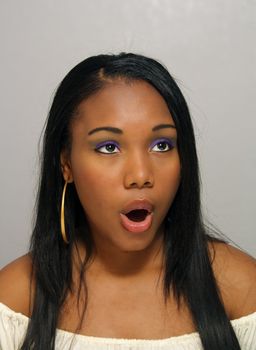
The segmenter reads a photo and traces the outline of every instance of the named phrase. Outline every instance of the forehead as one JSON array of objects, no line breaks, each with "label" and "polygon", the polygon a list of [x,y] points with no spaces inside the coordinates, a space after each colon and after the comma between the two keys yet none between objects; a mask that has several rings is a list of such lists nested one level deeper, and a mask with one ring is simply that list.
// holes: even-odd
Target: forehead
[{"label": "forehead", "polygon": [[77,120],[86,123],[87,127],[90,128],[110,124],[117,126],[123,127],[136,124],[146,123],[153,126],[157,123],[174,123],[167,105],[164,99],[156,89],[148,83],[143,81],[131,81],[127,82],[122,80],[118,80],[107,84],[98,92],[80,103],[77,112]]}]

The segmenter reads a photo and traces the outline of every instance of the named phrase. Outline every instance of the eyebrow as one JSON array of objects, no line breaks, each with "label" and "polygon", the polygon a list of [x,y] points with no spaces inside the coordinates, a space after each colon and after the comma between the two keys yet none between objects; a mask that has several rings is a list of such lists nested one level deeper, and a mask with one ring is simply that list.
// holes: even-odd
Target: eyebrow
[{"label": "eyebrow", "polygon": [[[107,126],[103,126],[105,127],[100,127],[93,129],[87,133],[89,134],[87,135],[92,135],[94,133],[101,131],[108,131],[117,134],[123,134],[123,131],[120,129],[115,127]],[[161,129],[170,128],[176,129],[176,127],[172,124],[159,124],[152,128],[152,131],[156,131]]]}]

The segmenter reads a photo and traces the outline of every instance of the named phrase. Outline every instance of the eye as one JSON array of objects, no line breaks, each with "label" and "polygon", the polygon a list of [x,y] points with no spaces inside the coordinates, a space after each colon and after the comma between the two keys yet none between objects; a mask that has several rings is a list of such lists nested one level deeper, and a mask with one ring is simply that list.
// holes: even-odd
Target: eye
[{"label": "eye", "polygon": [[117,144],[115,142],[111,142],[107,141],[109,142],[104,142],[99,144],[98,146],[97,144],[95,151],[100,152],[98,153],[110,154],[114,154],[118,152],[114,152],[115,148],[118,148]]},{"label": "eye", "polygon": [[158,140],[153,143],[152,150],[158,152],[165,152],[169,151],[174,148],[174,145],[172,141],[170,140],[165,139],[162,139]]}]

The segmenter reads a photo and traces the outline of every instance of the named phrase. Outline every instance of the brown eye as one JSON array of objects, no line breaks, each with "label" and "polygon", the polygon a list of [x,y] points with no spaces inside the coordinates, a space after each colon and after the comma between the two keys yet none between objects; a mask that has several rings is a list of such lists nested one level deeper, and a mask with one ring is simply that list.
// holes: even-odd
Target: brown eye
[{"label": "brown eye", "polygon": [[[115,152],[115,149],[118,148],[117,144],[112,142],[105,142],[103,143],[102,143],[98,145],[97,146],[95,150],[100,153],[109,154],[113,154],[118,152]],[[104,149],[102,150],[100,149]],[[104,150],[105,149],[105,152]]]},{"label": "brown eye", "polygon": [[158,152],[166,152],[172,149],[173,147],[174,149],[174,146],[172,142],[168,140],[159,140],[153,144],[153,146],[152,150]]}]

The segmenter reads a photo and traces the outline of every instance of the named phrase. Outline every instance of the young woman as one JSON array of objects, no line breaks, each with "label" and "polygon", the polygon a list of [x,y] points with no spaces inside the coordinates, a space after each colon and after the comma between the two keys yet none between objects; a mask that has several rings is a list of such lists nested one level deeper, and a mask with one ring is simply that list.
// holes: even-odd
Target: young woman
[{"label": "young woman", "polygon": [[52,104],[45,131],[36,218],[29,253],[3,268],[0,275],[0,346],[2,350],[91,349],[123,350],[127,349],[198,350],[251,350],[256,349],[256,274],[255,259],[226,243],[213,237],[203,224],[200,209],[199,171],[193,129],[187,105],[181,92],[174,80],[162,65],[152,59],[138,55],[123,53],[119,55],[100,55],[86,59],[70,71],[59,86]]}]

